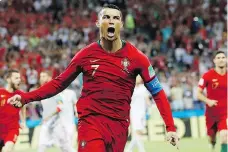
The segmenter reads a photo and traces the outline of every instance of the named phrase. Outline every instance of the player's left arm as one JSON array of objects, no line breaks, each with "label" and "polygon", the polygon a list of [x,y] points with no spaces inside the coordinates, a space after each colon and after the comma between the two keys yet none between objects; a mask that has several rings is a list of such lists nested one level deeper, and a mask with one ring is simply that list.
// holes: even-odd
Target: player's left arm
[{"label": "player's left arm", "polygon": [[157,77],[149,60],[144,54],[140,52],[140,54],[138,57],[139,69],[139,73],[143,79],[145,85],[148,90],[152,95],[154,100],[163,119],[165,123],[167,132],[167,141],[169,141],[173,146],[178,145],[179,138],[176,133],[176,129],[174,123],[170,106],[169,102],[163,89]]},{"label": "player's left arm", "polygon": [[176,128],[175,128],[171,110],[169,102],[163,89],[161,85],[149,60],[144,54],[140,54],[140,73],[139,73],[143,79],[146,87],[153,97],[154,100],[163,119],[165,123],[167,132],[168,131],[176,131]]}]

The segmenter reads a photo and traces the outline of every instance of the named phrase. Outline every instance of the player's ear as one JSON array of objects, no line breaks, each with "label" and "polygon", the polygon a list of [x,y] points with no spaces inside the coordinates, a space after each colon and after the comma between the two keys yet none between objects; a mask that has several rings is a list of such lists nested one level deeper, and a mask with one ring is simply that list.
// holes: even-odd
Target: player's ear
[{"label": "player's ear", "polygon": [[215,65],[215,59],[214,57],[213,62]]},{"label": "player's ear", "polygon": [[123,29],[124,24],[122,20],[121,23],[120,28]]},{"label": "player's ear", "polygon": [[10,77],[7,77],[5,80],[8,82],[6,83],[10,83],[11,80]]},{"label": "player's ear", "polygon": [[100,24],[99,20],[100,19],[96,20],[96,25],[99,29],[100,26]]}]

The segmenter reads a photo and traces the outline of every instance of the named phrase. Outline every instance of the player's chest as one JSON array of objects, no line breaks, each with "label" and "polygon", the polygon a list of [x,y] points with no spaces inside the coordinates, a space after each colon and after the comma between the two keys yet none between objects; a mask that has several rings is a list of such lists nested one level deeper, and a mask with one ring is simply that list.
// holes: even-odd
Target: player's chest
[{"label": "player's chest", "polygon": [[225,89],[226,91],[227,87],[227,78],[224,76],[220,76],[218,77],[212,77],[209,82],[208,87],[213,90],[220,90],[220,89],[224,90]]},{"label": "player's chest", "polygon": [[97,76],[119,76],[124,77],[133,76],[135,72],[135,66],[133,60],[128,57],[129,56],[123,55],[115,55],[99,54],[95,54],[85,59],[84,59],[82,68],[83,68],[84,73],[88,76],[94,77]]},{"label": "player's chest", "polygon": [[7,103],[8,96],[5,94],[0,94],[0,107],[2,107],[6,105]]},{"label": "player's chest", "polygon": [[10,112],[10,113],[15,111],[16,113],[19,109],[14,107],[11,105],[7,103],[7,101],[10,96],[5,94],[1,94],[0,97],[0,108],[1,110],[0,111],[5,112]]}]

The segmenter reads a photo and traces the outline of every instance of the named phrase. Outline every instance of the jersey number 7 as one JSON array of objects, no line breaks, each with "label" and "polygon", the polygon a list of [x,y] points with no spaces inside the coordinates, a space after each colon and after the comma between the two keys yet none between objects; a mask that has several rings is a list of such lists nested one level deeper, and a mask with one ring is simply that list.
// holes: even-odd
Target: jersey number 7
[{"label": "jersey number 7", "polygon": [[92,67],[94,69],[92,75],[93,77],[95,73],[99,66],[100,65],[91,65],[91,69]]}]

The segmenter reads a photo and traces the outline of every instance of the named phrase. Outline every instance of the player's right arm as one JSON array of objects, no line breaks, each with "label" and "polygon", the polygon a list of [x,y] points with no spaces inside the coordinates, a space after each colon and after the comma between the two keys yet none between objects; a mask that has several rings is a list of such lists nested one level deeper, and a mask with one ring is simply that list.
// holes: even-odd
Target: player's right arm
[{"label": "player's right arm", "polygon": [[47,98],[51,97],[57,94],[63,90],[70,85],[71,82],[82,72],[81,61],[83,50],[82,50],[78,52],[71,61],[67,68],[66,67],[65,71],[55,78],[50,81],[39,88],[30,92],[26,93],[24,93],[20,92],[19,95],[16,95],[9,99],[8,98],[8,103],[9,103],[17,107],[19,107],[23,106],[23,105],[33,101],[40,101]]},{"label": "player's right arm", "polygon": [[202,78],[199,80],[197,92],[197,98],[201,101],[205,103],[210,107],[216,106],[218,101],[216,100],[212,100],[206,97],[203,92],[204,88],[206,87],[208,83],[207,80],[207,76],[205,73]]}]

